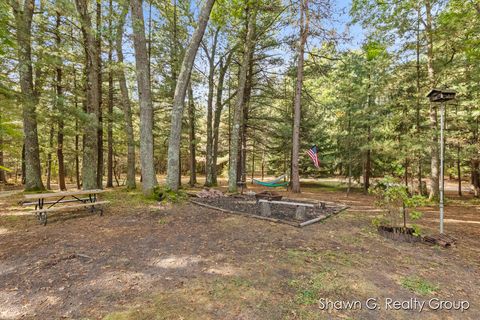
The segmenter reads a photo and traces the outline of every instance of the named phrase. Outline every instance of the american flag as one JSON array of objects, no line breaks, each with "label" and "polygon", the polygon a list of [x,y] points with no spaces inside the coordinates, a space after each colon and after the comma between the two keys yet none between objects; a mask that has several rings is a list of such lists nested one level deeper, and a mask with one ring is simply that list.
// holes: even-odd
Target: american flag
[{"label": "american flag", "polygon": [[312,160],[315,167],[319,168],[318,151],[318,149],[316,145],[313,145],[307,152],[307,153]]}]

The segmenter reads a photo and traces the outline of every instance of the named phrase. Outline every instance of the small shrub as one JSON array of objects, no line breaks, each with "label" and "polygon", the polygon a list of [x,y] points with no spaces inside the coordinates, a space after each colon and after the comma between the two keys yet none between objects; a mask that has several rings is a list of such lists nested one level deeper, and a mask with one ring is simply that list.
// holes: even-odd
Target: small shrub
[{"label": "small shrub", "polygon": [[[399,183],[390,177],[386,177],[377,183],[377,185],[370,192],[377,197],[376,206],[386,210],[386,213],[382,216],[376,217],[371,223],[377,227],[381,225],[388,224],[391,226],[398,226],[402,223],[404,228],[406,228],[407,216],[413,221],[417,220],[422,217],[422,213],[416,210],[417,207],[425,205],[427,200],[422,196],[409,194],[407,187]],[[409,209],[412,209],[409,213]]]},{"label": "small shrub", "polygon": [[153,189],[152,194],[152,198],[158,201],[166,203],[178,203],[184,201],[188,198],[188,196],[185,192],[180,190],[178,191],[174,191],[166,187],[161,186],[157,186]]}]

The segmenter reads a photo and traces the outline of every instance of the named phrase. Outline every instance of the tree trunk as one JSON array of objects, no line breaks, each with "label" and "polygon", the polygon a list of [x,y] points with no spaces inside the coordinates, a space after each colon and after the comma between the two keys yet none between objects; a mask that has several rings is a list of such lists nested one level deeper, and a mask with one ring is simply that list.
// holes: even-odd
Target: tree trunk
[{"label": "tree trunk", "polygon": [[[241,128],[240,141],[241,141],[240,146],[241,149],[239,163],[239,170],[238,181],[242,181],[246,187],[246,177],[247,165],[246,167],[247,159],[247,133],[249,114],[250,104],[250,100],[253,83],[253,50],[251,50],[250,55],[248,69],[247,78],[245,88],[244,100],[243,119],[243,123]],[[255,38],[256,26],[256,22],[255,20],[252,27],[253,31],[253,38]]]},{"label": "tree trunk", "polygon": [[293,133],[292,140],[292,175],[291,179],[292,187],[292,192],[296,193],[300,193],[299,166],[300,132],[301,110],[301,103],[303,80],[304,55],[305,45],[308,36],[309,28],[308,0],[301,0],[300,11],[300,39],[298,49],[297,75],[294,105]]},{"label": "tree trunk", "polygon": [[263,148],[262,152],[262,156],[261,171],[261,177],[262,181],[264,180],[265,164],[265,151]]},{"label": "tree trunk", "polygon": [[91,17],[89,11],[89,0],[75,0],[78,13],[79,13],[83,38],[86,60],[86,66],[87,80],[85,84],[87,97],[86,104],[86,118],[84,124],[83,154],[82,167],[82,184],[84,190],[95,189],[99,187],[97,178],[98,160],[98,123],[100,102],[99,101],[99,65],[96,39],[92,31]]},{"label": "tree trunk", "polygon": [[188,107],[189,129],[189,141],[190,169],[190,176],[189,185],[193,187],[197,183],[196,174],[196,148],[195,125],[195,105],[193,96],[193,92],[191,82],[188,89],[188,103],[189,101]]},{"label": "tree trunk", "polygon": [[102,108],[103,104],[102,93],[102,59],[101,55],[102,31],[102,15],[101,6],[102,0],[96,0],[96,37],[97,53],[98,57],[97,61],[98,65],[98,118],[97,140],[98,140],[97,150],[98,148],[97,167],[97,184],[98,188],[103,188],[104,163],[103,148],[103,113]]},{"label": "tree trunk", "polygon": [[112,0],[109,0],[109,16],[108,23],[109,27],[108,48],[108,62],[110,66],[108,76],[108,108],[107,131],[107,143],[108,147],[107,158],[107,180],[106,187],[113,188],[113,97],[113,75],[111,66],[112,66],[113,47],[112,28],[113,2]]},{"label": "tree trunk", "polygon": [[251,154],[252,158],[251,171],[251,182],[253,185],[253,181],[255,173],[255,131],[254,129],[253,135],[252,150]]},{"label": "tree trunk", "polygon": [[[366,150],[365,166],[364,169],[364,193],[366,193],[367,195],[370,186],[371,166],[371,151],[370,147]],[[370,146],[371,141],[371,127],[369,126],[368,125],[367,142]]]},{"label": "tree trunk", "polygon": [[148,58],[147,54],[143,13],[142,4],[142,0],[131,0],[132,20],[136,67],[136,71],[139,95],[140,109],[140,153],[142,180],[142,190],[145,195],[149,195],[152,191],[154,187],[158,184],[155,172],[153,152],[153,108],[149,78]]},{"label": "tree trunk", "polygon": [[[420,79],[421,74],[420,73],[420,24],[421,16],[420,5],[417,10],[417,19],[416,42],[416,128],[417,136],[420,136],[420,129],[421,131],[420,124],[421,111],[420,96],[421,92]],[[417,178],[418,184],[418,193],[423,196],[422,183],[422,156],[421,151],[418,157],[418,174]]]},{"label": "tree trunk", "polygon": [[180,71],[175,91],[171,121],[171,127],[168,150],[167,177],[167,186],[172,190],[177,191],[179,187],[178,179],[179,173],[181,129],[184,101],[194,62],[197,51],[204,34],[215,0],[206,0],[199,17],[198,25],[193,34],[185,54]]},{"label": "tree trunk", "polygon": [[47,161],[46,166],[47,164],[46,177],[46,186],[47,190],[51,190],[51,181],[52,161],[52,155],[53,143],[54,131],[54,127],[52,126],[50,127],[49,136],[49,143],[47,157]]},{"label": "tree trunk", "polygon": [[480,185],[480,168],[479,170],[480,165],[480,161],[477,159],[472,159],[471,162],[471,182],[473,187],[474,195],[475,197],[479,197]]},{"label": "tree trunk", "polygon": [[231,62],[233,51],[233,49],[228,55],[224,64],[223,62],[223,58],[220,62],[219,73],[219,77],[217,85],[216,100],[213,128],[213,143],[212,166],[212,184],[217,185],[218,183],[217,178],[218,174],[217,169],[218,149],[219,143],[219,129],[223,104],[222,99],[224,82],[226,73]]},{"label": "tree trunk", "polygon": [[[80,174],[79,155],[79,142],[80,138],[78,132],[79,134],[79,126],[78,119],[76,116],[75,121],[75,169],[76,181],[77,189],[81,188]],[[75,66],[73,69],[73,79],[74,93],[73,91],[74,99],[74,104],[75,110],[78,110],[78,95],[77,88],[76,73]]]},{"label": "tree trunk", "polygon": [[25,185],[26,183],[26,170],[25,151],[25,143],[23,143],[22,148],[22,159],[21,164],[22,180],[22,184]]},{"label": "tree trunk", "polygon": [[[3,136],[0,132],[0,183],[5,183],[7,182],[5,174],[5,171],[1,168],[4,167],[5,167],[4,162],[3,142]],[[0,118],[1,120],[1,116],[0,114]],[[1,121],[0,123],[1,125]]]},{"label": "tree trunk", "polygon": [[135,143],[133,130],[131,104],[125,75],[123,61],[124,63],[123,50],[123,32],[126,16],[128,12],[128,4],[124,4],[117,27],[116,40],[116,50],[119,67],[117,76],[118,78],[121,95],[121,104],[123,109],[125,122],[125,131],[127,138],[127,174],[126,185],[128,189],[136,189],[135,168]]},{"label": "tree trunk", "polygon": [[458,194],[461,198],[462,194],[462,184],[461,165],[461,161],[460,154],[461,148],[459,143],[457,146],[457,164],[456,162],[457,167],[458,185]]},{"label": "tree trunk", "polygon": [[[57,62],[56,73],[56,95],[57,109],[59,116],[58,115],[57,149],[58,171],[58,181],[60,190],[66,190],[65,173],[65,169],[63,149],[64,137],[64,120],[63,118],[65,113],[64,106],[64,101],[62,81],[62,69],[63,67],[62,60],[60,56]],[[59,49],[61,45],[60,29],[61,21],[61,15],[57,10],[56,22],[56,26],[55,35],[57,48]]]},{"label": "tree trunk", "polygon": [[[436,198],[439,194],[439,159],[438,136],[438,129],[437,108],[434,103],[430,103],[430,113],[429,111],[431,134],[431,165],[430,188],[429,198]],[[428,78],[430,87],[434,88],[436,83],[435,78],[434,62],[433,39],[433,32],[432,9],[430,0],[425,0],[426,20],[426,26],[425,28],[427,44],[427,60]]]},{"label": "tree trunk", "polygon": [[29,191],[45,189],[42,181],[37,127],[36,109],[38,98],[34,93],[33,82],[33,76],[31,38],[33,13],[35,5],[35,0],[25,0],[22,9],[18,1],[11,1],[16,27],[16,35],[18,47],[18,65],[23,117],[24,146],[25,148],[25,190]]},{"label": "tree trunk", "polygon": [[236,101],[234,107],[233,123],[232,125],[230,143],[230,156],[229,177],[228,186],[229,192],[237,192],[237,182],[239,150],[240,137],[245,99],[244,98],[248,71],[250,63],[251,53],[254,49],[254,25],[256,22],[257,10],[247,5],[246,11],[247,25],[247,32],[244,44],[244,48],[238,84]]},{"label": "tree trunk", "polygon": [[212,186],[213,182],[213,142],[212,122],[213,120],[213,98],[214,92],[215,60],[216,50],[219,32],[221,28],[217,28],[214,35],[211,49],[210,54],[205,46],[205,51],[209,64],[208,84],[207,105],[207,127],[206,134],[207,132],[206,151],[206,175],[205,186]]}]

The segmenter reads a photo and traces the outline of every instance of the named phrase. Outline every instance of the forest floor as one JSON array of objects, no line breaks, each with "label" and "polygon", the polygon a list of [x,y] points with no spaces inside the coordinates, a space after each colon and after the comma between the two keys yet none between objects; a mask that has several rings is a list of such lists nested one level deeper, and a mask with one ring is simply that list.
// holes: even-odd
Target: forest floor
[{"label": "forest floor", "polygon": [[[33,216],[24,213],[18,204],[23,194],[10,194],[0,199],[0,319],[56,319],[60,318],[105,319],[429,319],[480,319],[480,202],[468,198],[450,200],[446,209],[446,232],[458,239],[457,246],[447,249],[420,244],[397,243],[379,236],[370,221],[379,214],[372,197],[356,191],[348,196],[333,182],[306,182],[299,197],[281,191],[287,197],[331,201],[348,205],[349,209],[322,222],[301,228],[224,213],[190,204],[162,205],[154,201],[144,200],[139,193],[117,188],[102,196],[111,201],[103,217],[84,212],[52,214],[46,227],[41,226]],[[467,300],[471,306],[467,311],[385,310],[387,298],[404,302],[414,298],[421,301],[437,298],[452,301]],[[339,310],[321,311],[320,298],[347,301],[360,301],[362,306],[353,310]],[[436,233],[438,221],[436,208],[422,208],[425,213],[418,223],[425,234]],[[379,310],[367,310],[365,300],[376,297]]]}]

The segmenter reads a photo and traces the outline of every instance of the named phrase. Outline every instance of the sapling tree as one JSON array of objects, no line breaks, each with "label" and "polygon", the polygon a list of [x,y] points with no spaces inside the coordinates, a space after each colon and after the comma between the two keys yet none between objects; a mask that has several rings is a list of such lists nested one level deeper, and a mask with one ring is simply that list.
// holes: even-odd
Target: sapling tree
[{"label": "sapling tree", "polygon": [[[378,227],[381,226],[385,226],[398,227],[402,225],[403,232],[407,230],[407,215],[411,221],[418,220],[423,214],[415,208],[425,205],[427,199],[420,195],[411,195],[406,186],[396,181],[390,177],[386,177],[377,183],[377,184],[370,192],[377,197],[376,206],[385,209],[385,213],[381,217],[377,217],[373,220],[373,224]],[[420,235],[420,230],[418,226],[412,223],[412,227],[414,230],[414,235]]]}]

